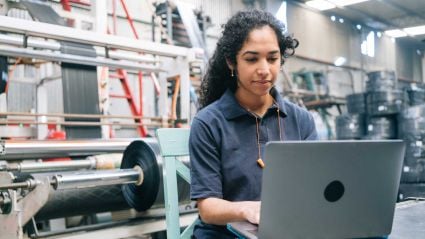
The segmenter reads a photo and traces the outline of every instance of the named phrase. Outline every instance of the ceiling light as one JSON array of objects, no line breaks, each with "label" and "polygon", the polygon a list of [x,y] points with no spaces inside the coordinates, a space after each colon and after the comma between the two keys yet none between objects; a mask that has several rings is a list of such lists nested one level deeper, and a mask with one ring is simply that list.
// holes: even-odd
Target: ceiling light
[{"label": "ceiling light", "polygon": [[283,1],[276,14],[276,18],[280,20],[285,26],[284,31],[286,34],[287,30],[287,12],[287,5],[285,1]]},{"label": "ceiling light", "polygon": [[423,26],[419,26],[407,28],[402,29],[405,30],[403,31],[410,35],[420,35],[425,34],[425,25],[421,25]]},{"label": "ceiling light", "polygon": [[375,53],[375,42],[374,44],[375,39],[374,38],[375,34],[372,30],[371,33],[370,31],[366,38],[367,46],[366,45],[367,49],[367,55],[370,57],[374,57]]},{"label": "ceiling light", "polygon": [[359,24],[357,24],[356,27],[358,30],[361,30],[362,26]]},{"label": "ceiling light", "polygon": [[385,34],[389,36],[394,38],[403,37],[407,36],[407,33],[398,29],[394,29],[396,30],[391,30],[385,31]]},{"label": "ceiling light", "polygon": [[329,2],[330,1],[322,0],[314,0],[306,2],[306,6],[307,5],[311,7],[319,10],[322,11],[334,8],[337,7],[334,4]]},{"label": "ceiling light", "polygon": [[345,57],[337,57],[334,62],[334,65],[337,66],[342,66],[344,63],[345,65],[346,59]]},{"label": "ceiling light", "polygon": [[363,55],[367,55],[367,44],[366,46],[367,42],[365,41],[364,40],[361,44],[361,52]]},{"label": "ceiling light", "polygon": [[359,3],[364,2],[369,0],[327,0],[330,2],[338,6],[345,6]]},{"label": "ceiling light", "polygon": [[379,39],[382,35],[382,33],[381,32],[377,32],[377,36]]},{"label": "ceiling light", "polygon": [[339,21],[340,23],[344,23],[344,19],[343,18],[339,18]]},{"label": "ceiling light", "polygon": [[336,19],[336,17],[334,16],[332,16],[330,17],[332,21],[335,21]]}]

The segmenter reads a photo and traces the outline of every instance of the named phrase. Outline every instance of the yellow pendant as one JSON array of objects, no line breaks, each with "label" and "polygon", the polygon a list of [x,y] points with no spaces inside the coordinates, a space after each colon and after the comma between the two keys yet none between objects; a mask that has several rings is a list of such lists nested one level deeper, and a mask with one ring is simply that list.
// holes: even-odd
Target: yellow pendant
[{"label": "yellow pendant", "polygon": [[258,165],[262,168],[266,167],[265,166],[265,165],[262,159],[260,157],[257,161]]}]

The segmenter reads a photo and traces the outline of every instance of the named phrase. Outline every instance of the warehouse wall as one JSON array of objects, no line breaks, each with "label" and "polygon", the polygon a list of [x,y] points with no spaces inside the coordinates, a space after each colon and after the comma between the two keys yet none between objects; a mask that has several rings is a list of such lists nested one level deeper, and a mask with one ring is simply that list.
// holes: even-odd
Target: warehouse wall
[{"label": "warehouse wall", "polygon": [[[287,19],[288,17],[288,31],[296,38],[300,40],[300,45],[296,53],[299,58],[289,60],[287,66],[289,72],[298,71],[302,69],[309,70],[322,71],[327,74],[331,94],[335,96],[342,97],[353,92],[358,92],[362,91],[364,86],[365,72],[377,70],[396,70],[396,56],[395,45],[390,38],[383,36],[379,38],[375,36],[375,56],[371,57],[361,54],[361,44],[371,30],[363,28],[359,31],[355,26],[356,24],[352,23],[345,19],[344,23],[333,21],[328,17],[319,12],[306,9],[294,4],[288,4]],[[348,61],[341,67],[334,67],[333,63],[337,57],[344,57]]]},{"label": "warehouse wall", "polygon": [[[366,29],[363,27],[360,31],[355,28],[356,23],[349,22],[346,18],[342,24],[337,21],[333,22],[329,17],[318,11],[307,9],[289,1],[287,7],[288,29],[296,38],[300,40],[301,44],[297,51],[297,55],[306,57],[321,61],[332,63],[337,56],[343,56],[347,58],[346,65],[351,67],[364,69],[365,71],[384,70],[397,70],[404,73],[406,79],[418,81],[423,79],[422,69],[423,67],[423,53],[417,54],[417,47],[413,45],[411,40],[408,44],[400,40],[394,41],[390,38],[384,35],[381,37],[375,37],[375,57],[370,57],[361,55],[360,48],[361,43],[372,29]],[[276,10],[282,1],[274,0],[267,0],[267,9],[272,12]]]},{"label": "warehouse wall", "polygon": [[423,52],[417,47],[409,41],[405,41],[401,40],[397,40],[397,52],[396,56],[398,77],[403,79],[417,81],[424,81],[423,70],[424,67],[423,60],[424,59]]}]

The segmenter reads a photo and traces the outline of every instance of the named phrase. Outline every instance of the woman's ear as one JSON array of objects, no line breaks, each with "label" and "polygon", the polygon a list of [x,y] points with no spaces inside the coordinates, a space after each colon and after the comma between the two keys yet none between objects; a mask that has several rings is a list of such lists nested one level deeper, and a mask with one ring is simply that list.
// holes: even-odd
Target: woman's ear
[{"label": "woman's ear", "polygon": [[232,64],[230,60],[226,58],[226,63],[228,67],[231,71],[234,70],[234,67],[233,62]]}]

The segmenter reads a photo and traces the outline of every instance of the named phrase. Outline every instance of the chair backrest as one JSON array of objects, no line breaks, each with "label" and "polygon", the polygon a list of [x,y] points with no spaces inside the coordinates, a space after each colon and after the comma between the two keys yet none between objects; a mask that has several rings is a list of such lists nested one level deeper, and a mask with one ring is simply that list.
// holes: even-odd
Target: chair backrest
[{"label": "chair backrest", "polygon": [[194,226],[197,222],[197,220],[185,229],[180,236],[179,210],[178,204],[177,175],[178,174],[190,184],[190,171],[188,167],[178,160],[176,157],[189,155],[189,140],[190,130],[182,128],[161,128],[156,131],[158,142],[160,147],[160,151],[163,158],[163,171],[164,195],[166,214],[167,234],[167,238],[191,238]]},{"label": "chair backrest", "polygon": [[161,128],[156,131],[156,133],[160,147],[162,157],[166,157],[170,156],[172,157],[189,155],[189,138],[190,130],[183,128]]}]

